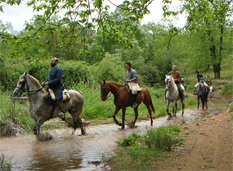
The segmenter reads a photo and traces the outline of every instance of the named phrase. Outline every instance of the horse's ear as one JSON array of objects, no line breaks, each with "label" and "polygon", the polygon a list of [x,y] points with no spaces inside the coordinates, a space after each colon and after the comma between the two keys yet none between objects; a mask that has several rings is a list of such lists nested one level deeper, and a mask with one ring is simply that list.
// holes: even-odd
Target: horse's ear
[{"label": "horse's ear", "polygon": [[104,85],[105,84],[105,80],[103,80]]},{"label": "horse's ear", "polygon": [[24,74],[26,77],[27,73],[27,72],[25,72]]}]

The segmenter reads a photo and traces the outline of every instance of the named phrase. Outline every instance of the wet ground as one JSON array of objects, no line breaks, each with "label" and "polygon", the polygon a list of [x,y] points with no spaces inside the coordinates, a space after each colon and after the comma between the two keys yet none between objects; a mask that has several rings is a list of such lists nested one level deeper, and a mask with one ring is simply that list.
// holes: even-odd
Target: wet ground
[{"label": "wet ground", "polygon": [[[116,141],[125,137],[134,132],[140,134],[145,133],[146,129],[150,129],[150,120],[143,120],[145,121],[136,122],[136,128],[132,128],[126,127],[126,130],[121,130],[116,124],[103,124],[86,127],[87,136],[80,136],[80,130],[75,131],[77,132],[73,136],[71,128],[52,130],[48,132],[55,138],[51,141],[43,142],[37,141],[35,136],[32,134],[25,135],[17,137],[3,138],[0,139],[0,152],[7,156],[12,156],[12,170],[89,170],[108,170],[109,168],[104,165],[104,160],[114,155],[117,148]],[[212,99],[208,103],[210,109],[204,110],[197,110],[196,107],[192,109],[185,109],[185,113],[182,118],[180,111],[176,117],[168,121],[167,116],[156,119],[154,119],[154,124],[153,128],[165,125],[172,124],[180,125],[187,123],[195,122],[209,115],[214,115],[226,109],[227,102],[220,99]]]}]

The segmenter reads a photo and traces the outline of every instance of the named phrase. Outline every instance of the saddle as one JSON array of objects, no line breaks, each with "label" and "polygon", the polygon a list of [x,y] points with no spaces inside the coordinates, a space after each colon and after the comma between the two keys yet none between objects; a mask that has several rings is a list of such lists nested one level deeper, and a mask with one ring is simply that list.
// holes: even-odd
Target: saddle
[{"label": "saddle", "polygon": [[136,94],[142,92],[142,88],[140,87],[138,83],[136,83],[132,82],[132,83],[125,84],[127,88],[127,90],[129,93]]},{"label": "saddle", "polygon": [[[48,90],[47,88],[48,94],[44,96],[44,100],[47,105],[55,105],[56,103],[56,98],[54,93],[53,90],[48,88]],[[63,101],[68,101],[70,98],[70,96],[67,89],[66,89],[64,90],[63,91]]]}]

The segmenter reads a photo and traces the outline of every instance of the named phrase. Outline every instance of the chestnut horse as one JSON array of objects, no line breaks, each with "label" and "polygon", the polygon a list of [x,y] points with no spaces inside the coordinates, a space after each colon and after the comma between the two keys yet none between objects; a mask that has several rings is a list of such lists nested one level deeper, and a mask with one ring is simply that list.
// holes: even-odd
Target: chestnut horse
[{"label": "chestnut horse", "polygon": [[[125,127],[124,121],[125,123],[125,115],[126,107],[127,107],[131,106],[130,101],[131,103],[131,94],[129,93],[126,85],[121,85],[114,82],[108,81],[101,81],[103,82],[99,82],[101,86],[101,100],[104,101],[108,98],[109,91],[110,92],[114,95],[114,98],[115,110],[113,114],[113,118],[116,124],[123,127],[122,128],[123,130]],[[149,113],[152,127],[153,123],[151,111],[155,112],[151,97],[147,89],[143,88],[142,87],[142,92],[139,92],[137,95],[136,103],[139,105],[135,108],[134,107],[135,118],[133,122],[133,126],[135,125],[138,115],[138,106],[143,102],[147,108]],[[116,118],[115,115],[120,111],[118,110],[122,109],[122,123],[119,123]]]}]

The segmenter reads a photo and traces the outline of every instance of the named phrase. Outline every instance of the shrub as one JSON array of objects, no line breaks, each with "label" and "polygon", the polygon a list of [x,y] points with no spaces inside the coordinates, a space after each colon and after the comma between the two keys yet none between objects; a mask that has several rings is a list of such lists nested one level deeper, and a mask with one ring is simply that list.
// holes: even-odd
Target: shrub
[{"label": "shrub", "polygon": [[11,163],[11,158],[8,158],[4,156],[6,155],[2,154],[0,156],[0,170],[11,170],[11,166],[12,168]]},{"label": "shrub", "polygon": [[119,144],[117,145],[123,147],[130,146],[134,144],[135,144],[135,143],[141,136],[135,133],[132,133],[132,134],[122,140],[120,140],[115,143]]},{"label": "shrub", "polygon": [[170,151],[172,146],[172,145],[182,143],[180,142],[184,140],[183,139],[175,137],[176,134],[181,131],[179,127],[174,125],[168,125],[170,126],[165,126],[154,129],[147,131],[147,132],[145,136],[145,143],[150,149],[163,150]]},{"label": "shrub", "polygon": [[122,64],[122,66],[113,61],[109,56],[108,56],[104,58],[99,64],[94,66],[93,69],[92,74],[93,74],[96,81],[100,81],[104,80],[109,81],[114,81],[120,83],[124,83],[124,82],[126,75],[126,70],[124,68],[124,64]]},{"label": "shrub", "polygon": [[233,95],[233,82],[228,82],[230,83],[226,83],[224,87],[221,91],[222,94],[225,95]]}]

